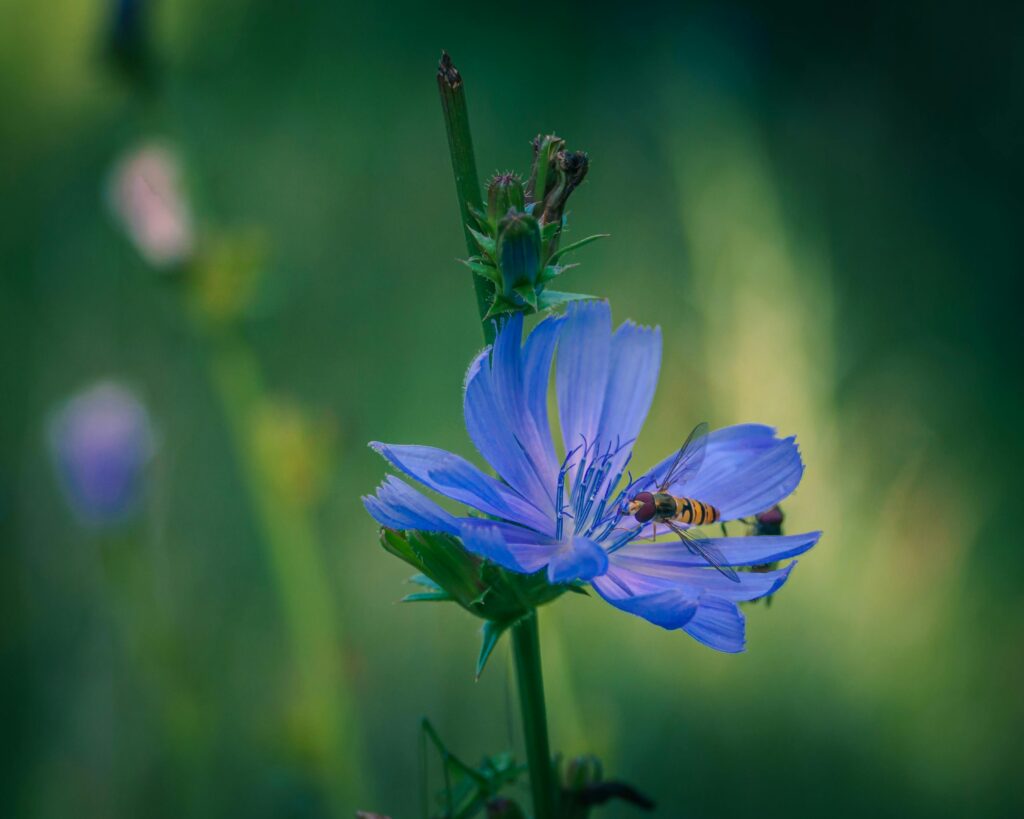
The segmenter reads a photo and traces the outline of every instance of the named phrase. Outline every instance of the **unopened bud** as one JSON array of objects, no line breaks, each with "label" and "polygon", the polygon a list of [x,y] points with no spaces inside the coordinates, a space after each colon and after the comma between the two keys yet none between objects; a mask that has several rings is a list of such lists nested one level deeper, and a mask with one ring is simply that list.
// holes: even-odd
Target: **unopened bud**
[{"label": "unopened bud", "polygon": [[567,201],[574,190],[582,183],[589,169],[589,159],[587,153],[580,151],[570,152],[561,150],[555,157],[555,172],[556,184],[550,187],[544,198],[541,220],[545,223],[553,223],[561,221]]},{"label": "unopened bud", "polygon": [[533,216],[517,211],[509,211],[499,223],[496,253],[498,264],[502,277],[505,295],[510,296],[515,289],[527,285],[532,286],[536,284],[541,268],[541,236],[539,224]]},{"label": "unopened bud", "polygon": [[564,140],[552,133],[551,135],[539,135],[533,140],[534,158],[530,176],[526,190],[526,197],[528,202],[539,202],[544,200],[549,191],[557,184],[557,176],[556,157],[564,148]]},{"label": "unopened bud", "polygon": [[780,506],[776,505],[769,509],[755,515],[755,524],[756,534],[761,535],[779,535],[782,531],[782,524],[784,520],[784,515]]},{"label": "unopened bud", "polygon": [[497,226],[502,217],[512,209],[519,211],[525,211],[525,198],[523,184],[521,178],[513,173],[501,173],[493,176],[488,186],[488,218],[492,225]]}]

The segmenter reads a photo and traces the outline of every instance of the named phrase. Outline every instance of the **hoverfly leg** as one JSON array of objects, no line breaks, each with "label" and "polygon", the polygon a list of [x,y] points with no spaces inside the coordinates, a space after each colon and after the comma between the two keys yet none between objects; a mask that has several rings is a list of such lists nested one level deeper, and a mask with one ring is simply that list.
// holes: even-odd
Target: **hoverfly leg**
[{"label": "hoverfly leg", "polygon": [[721,530],[724,536],[728,536],[728,534],[725,522],[724,521],[720,523]]}]

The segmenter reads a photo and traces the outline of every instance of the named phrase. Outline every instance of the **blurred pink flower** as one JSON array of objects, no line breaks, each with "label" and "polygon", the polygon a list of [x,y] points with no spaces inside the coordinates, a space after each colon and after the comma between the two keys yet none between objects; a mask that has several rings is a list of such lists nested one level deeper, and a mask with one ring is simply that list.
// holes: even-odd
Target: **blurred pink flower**
[{"label": "blurred pink flower", "polygon": [[188,260],[194,251],[195,240],[192,214],[181,184],[181,165],[173,149],[158,143],[149,143],[135,149],[121,158],[113,170],[109,188],[110,206],[131,240],[148,263],[158,268],[170,267]]}]

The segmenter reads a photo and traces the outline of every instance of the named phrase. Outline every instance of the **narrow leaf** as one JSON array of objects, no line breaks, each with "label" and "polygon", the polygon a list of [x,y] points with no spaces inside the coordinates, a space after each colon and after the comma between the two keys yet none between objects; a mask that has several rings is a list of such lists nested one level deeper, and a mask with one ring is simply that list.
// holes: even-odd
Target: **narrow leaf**
[{"label": "narrow leaf", "polygon": [[489,231],[491,228],[490,222],[487,213],[471,204],[467,204],[467,209],[476,221],[482,230]]},{"label": "narrow leaf", "polygon": [[498,285],[501,285],[501,277],[496,267],[483,260],[479,257],[474,257],[468,260],[459,260],[468,267],[476,274]]},{"label": "narrow leaf", "polygon": [[548,290],[543,290],[539,298],[539,303],[540,309],[550,309],[567,304],[574,301],[583,300],[591,300],[598,297],[587,294],[571,293]]},{"label": "narrow leaf", "polygon": [[565,246],[553,254],[548,260],[548,264],[554,264],[565,254],[579,249],[599,239],[609,237],[611,234],[596,234]]},{"label": "narrow leaf", "polygon": [[490,258],[494,258],[496,244],[495,239],[480,232],[467,225],[467,228],[479,246],[481,251]]},{"label": "narrow leaf", "polygon": [[548,265],[542,272],[539,279],[542,284],[552,280],[566,271],[579,266],[578,262],[566,265]]},{"label": "narrow leaf", "polygon": [[439,602],[452,601],[455,599],[445,591],[438,592],[422,592],[409,594],[400,599],[404,603],[411,602]]}]

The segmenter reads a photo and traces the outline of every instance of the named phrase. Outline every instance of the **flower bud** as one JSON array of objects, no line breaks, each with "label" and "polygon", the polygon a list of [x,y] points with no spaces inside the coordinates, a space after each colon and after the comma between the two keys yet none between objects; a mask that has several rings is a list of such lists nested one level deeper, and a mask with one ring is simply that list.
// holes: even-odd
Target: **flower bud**
[{"label": "flower bud", "polygon": [[539,224],[534,217],[520,211],[510,210],[499,223],[496,250],[497,261],[503,284],[504,296],[511,298],[523,287],[531,288],[536,285],[542,267],[541,250],[542,244]]},{"label": "flower bud", "polygon": [[103,382],[75,396],[56,412],[49,425],[50,446],[55,468],[67,501],[81,522],[99,525],[118,522],[134,511],[142,494],[143,473],[155,450],[155,439],[146,408],[130,390],[114,382]]},{"label": "flower bud", "polygon": [[776,505],[769,509],[755,515],[754,533],[758,535],[780,535],[782,532],[782,524],[784,520],[784,515],[780,506]]},{"label": "flower bud", "polygon": [[488,217],[491,224],[496,227],[503,216],[511,209],[525,211],[525,201],[523,183],[519,176],[513,173],[494,174],[488,186]]},{"label": "flower bud", "polygon": [[556,156],[564,147],[564,140],[552,134],[547,136],[539,135],[532,141],[534,157],[529,180],[526,189],[526,197],[528,202],[537,202],[542,201],[557,182]]},{"label": "flower bud", "polygon": [[557,181],[555,185],[550,188],[544,199],[541,220],[545,223],[556,223],[561,221],[568,198],[572,193],[583,181],[589,169],[589,157],[585,152],[579,151],[574,152],[560,151],[555,157],[555,174]]}]

